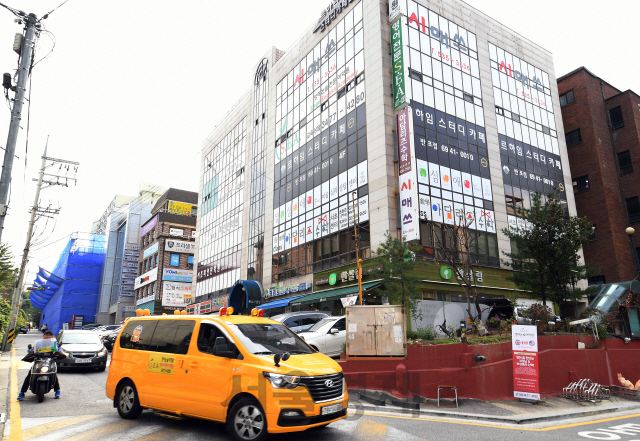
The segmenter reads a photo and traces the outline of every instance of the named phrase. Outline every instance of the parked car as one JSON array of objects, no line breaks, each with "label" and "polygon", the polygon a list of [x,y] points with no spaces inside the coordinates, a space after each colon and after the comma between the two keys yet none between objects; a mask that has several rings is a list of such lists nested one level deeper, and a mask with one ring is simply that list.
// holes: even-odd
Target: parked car
[{"label": "parked car", "polygon": [[[530,319],[523,317],[519,314],[518,307],[510,299],[495,297],[497,298],[482,298],[479,302],[490,307],[492,307],[487,318],[493,318],[497,316],[502,320],[507,319],[515,318],[518,324],[523,325],[528,325],[533,324]],[[557,324],[561,319],[552,313],[548,324]],[[519,308],[523,310],[527,308]]]},{"label": "parked car", "polygon": [[99,327],[102,325],[93,323],[91,324],[85,324],[82,328],[82,330],[91,330]]},{"label": "parked car", "polygon": [[117,325],[109,325],[102,327],[105,329],[101,329],[98,331],[94,331],[97,332],[101,337],[101,338],[111,333],[111,332],[118,331],[122,328],[123,324],[119,324]]},{"label": "parked car", "polygon": [[57,338],[59,350],[67,357],[65,359],[58,361],[58,368],[93,367],[101,371],[105,370],[107,363],[108,352],[98,334],[92,331],[82,330],[62,330]]},{"label": "parked car", "polygon": [[102,339],[102,341],[105,347],[110,351],[112,350],[116,339],[119,334],[119,330],[117,331],[112,331],[104,336]]},{"label": "parked car", "polygon": [[330,316],[324,318],[316,323],[306,331],[297,334],[302,338],[313,348],[318,351],[331,357],[339,356],[342,349],[342,345],[346,342],[346,316]]},{"label": "parked car", "polygon": [[19,329],[19,333],[23,334],[27,334],[28,330],[29,329],[25,326],[21,326]]},{"label": "parked car", "polygon": [[295,312],[291,313],[286,313],[270,317],[271,319],[282,323],[287,326],[293,331],[297,333],[307,331],[312,326],[322,319],[329,316],[331,314],[319,312]]}]

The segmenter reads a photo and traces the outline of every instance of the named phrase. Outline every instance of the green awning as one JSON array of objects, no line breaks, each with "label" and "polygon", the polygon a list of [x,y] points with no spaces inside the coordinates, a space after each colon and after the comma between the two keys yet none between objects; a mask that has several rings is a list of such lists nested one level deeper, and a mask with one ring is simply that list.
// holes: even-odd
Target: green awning
[{"label": "green awning", "polygon": [[[296,306],[316,303],[329,300],[335,300],[355,294],[359,293],[359,288],[357,284],[346,287],[324,291],[308,295],[298,299],[290,303],[290,306]],[[363,292],[378,287],[382,282],[377,281],[375,282],[371,282],[363,283],[362,286]]]}]

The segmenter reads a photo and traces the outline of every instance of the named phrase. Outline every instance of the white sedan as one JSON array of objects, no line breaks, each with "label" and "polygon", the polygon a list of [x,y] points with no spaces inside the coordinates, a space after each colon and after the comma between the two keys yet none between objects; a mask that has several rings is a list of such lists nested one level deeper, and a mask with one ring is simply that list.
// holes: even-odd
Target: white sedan
[{"label": "white sedan", "polygon": [[305,332],[297,334],[301,337],[312,347],[320,352],[325,354],[331,357],[335,357],[339,356],[343,345],[346,341],[346,316],[333,316],[324,318],[316,323]]}]

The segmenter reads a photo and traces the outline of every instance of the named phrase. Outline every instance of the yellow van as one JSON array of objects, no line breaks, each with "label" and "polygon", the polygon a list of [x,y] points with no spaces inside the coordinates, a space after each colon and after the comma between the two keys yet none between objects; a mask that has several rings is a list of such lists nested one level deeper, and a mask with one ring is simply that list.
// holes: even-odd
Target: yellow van
[{"label": "yellow van", "polygon": [[276,321],[256,316],[225,315],[221,316],[183,316],[143,316],[128,320],[114,344],[105,392],[123,418],[134,419],[146,408],[180,416],[194,417],[226,423],[228,429],[238,441],[260,441],[270,433],[294,432],[328,424],[347,417],[348,390],[341,368],[334,360],[314,350],[287,327]]}]

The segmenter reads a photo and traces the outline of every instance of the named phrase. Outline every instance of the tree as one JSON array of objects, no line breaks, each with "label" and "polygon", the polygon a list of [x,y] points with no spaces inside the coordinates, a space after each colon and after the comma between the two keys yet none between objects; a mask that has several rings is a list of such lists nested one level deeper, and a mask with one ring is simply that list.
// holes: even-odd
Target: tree
[{"label": "tree", "polygon": [[377,255],[376,262],[382,269],[382,277],[383,283],[380,290],[382,295],[388,297],[391,303],[395,303],[400,302],[406,308],[408,300],[412,306],[411,309],[413,317],[418,319],[415,305],[415,301],[422,297],[418,285],[420,278],[412,274],[415,264],[415,255],[423,250],[417,245],[408,243],[391,236],[386,232],[386,239],[377,250]]},{"label": "tree", "polygon": [[0,291],[4,298],[11,298],[14,288],[18,270],[13,263],[14,257],[8,245],[4,243],[0,243]]},{"label": "tree", "polygon": [[471,227],[473,219],[465,219],[463,214],[455,221],[455,225],[443,225],[441,231],[436,231],[434,243],[439,255],[438,259],[444,261],[452,270],[452,274],[465,294],[467,306],[467,312],[472,322],[475,323],[480,320],[483,312],[478,301],[483,289],[478,289],[474,266],[479,264],[478,257],[479,253],[486,254],[486,250],[481,250],[477,253],[472,252],[479,247],[479,232]]},{"label": "tree", "polygon": [[541,193],[534,193],[531,210],[521,209],[517,214],[525,221],[518,226],[512,226],[502,231],[511,239],[512,251],[504,254],[511,259],[502,261],[514,270],[511,278],[519,289],[531,292],[533,297],[540,298],[544,304],[548,298],[561,305],[572,299],[575,303],[576,297],[582,296],[583,291],[575,288],[575,283],[597,272],[597,268],[580,264],[579,252],[583,245],[588,243],[593,227],[585,218],[570,216],[566,213],[558,194],[554,192],[549,194],[544,202]]}]

